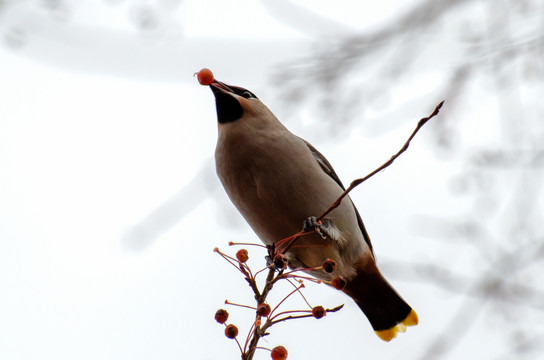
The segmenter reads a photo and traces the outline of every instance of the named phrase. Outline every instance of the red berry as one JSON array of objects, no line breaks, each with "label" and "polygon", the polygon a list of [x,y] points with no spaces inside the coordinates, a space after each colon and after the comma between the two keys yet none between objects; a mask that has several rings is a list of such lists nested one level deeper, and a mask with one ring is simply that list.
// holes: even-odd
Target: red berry
[{"label": "red berry", "polygon": [[237,337],[238,333],[239,332],[237,327],[235,326],[236,325],[230,324],[226,326],[225,330],[225,334],[228,338],[233,339]]},{"label": "red berry", "polygon": [[343,278],[339,276],[332,280],[332,286],[338,290],[343,290],[346,286],[346,282]]},{"label": "red berry", "polygon": [[325,316],[326,316],[326,310],[321,306],[317,306],[312,309],[312,315],[317,319],[319,319]]},{"label": "red berry", "polygon": [[280,345],[273,348],[271,352],[271,358],[274,360],[284,360],[287,358],[288,354],[286,348]]},{"label": "red berry", "polygon": [[327,258],[324,262],[322,266],[324,270],[328,273],[331,273],[335,271],[337,267],[337,265],[335,261],[329,258]]},{"label": "red berry", "polygon": [[227,311],[223,309],[218,309],[215,315],[215,319],[218,323],[223,324],[227,321],[229,315]]},{"label": "red berry", "polygon": [[196,75],[198,80],[201,85],[208,85],[212,84],[214,80],[214,76],[211,70],[207,69],[208,68],[204,68],[194,74],[195,75]]},{"label": "red berry", "polygon": [[245,263],[249,258],[248,251],[245,249],[241,249],[236,253],[236,257],[241,263]]},{"label": "red berry", "polygon": [[271,310],[270,306],[269,305],[265,303],[262,303],[258,305],[257,309],[257,313],[259,316],[263,316],[266,317],[270,314]]}]

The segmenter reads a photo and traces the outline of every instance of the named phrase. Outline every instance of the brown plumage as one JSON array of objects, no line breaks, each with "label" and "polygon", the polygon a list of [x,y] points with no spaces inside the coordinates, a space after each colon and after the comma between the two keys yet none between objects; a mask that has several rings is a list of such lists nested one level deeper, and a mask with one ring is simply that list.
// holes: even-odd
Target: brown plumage
[{"label": "brown plumage", "polygon": [[[230,199],[263,242],[269,245],[300,231],[304,220],[320,214],[330,206],[345,189],[330,164],[323,155],[307,142],[291,133],[253,93],[245,89],[215,81],[209,86],[215,95],[218,121],[218,139],[215,156],[217,173]],[[296,248],[291,248],[286,255],[291,268],[319,267],[327,257],[337,262],[337,269],[331,275],[323,271],[311,271],[312,276],[329,281],[338,276],[344,277],[347,282],[345,293],[351,296],[367,317],[379,337],[388,342],[407,326],[417,324],[417,315],[383,277],[376,266],[371,242],[362,220],[350,198],[346,197],[341,204],[323,219],[323,227],[328,236],[324,239],[316,234],[299,238]],[[308,247],[300,246],[305,244],[312,245]]]}]

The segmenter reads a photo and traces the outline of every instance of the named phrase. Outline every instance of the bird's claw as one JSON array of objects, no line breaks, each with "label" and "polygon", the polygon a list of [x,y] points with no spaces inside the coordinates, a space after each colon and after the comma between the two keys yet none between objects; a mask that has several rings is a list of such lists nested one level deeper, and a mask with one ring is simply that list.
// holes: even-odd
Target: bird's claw
[{"label": "bird's claw", "polygon": [[322,222],[317,220],[316,216],[312,216],[304,220],[303,225],[303,231],[313,231],[318,234],[321,238],[326,239],[328,235],[323,226]]},{"label": "bird's claw", "polygon": [[269,267],[274,264],[274,262],[272,258],[268,255],[266,255],[265,258],[267,267]]}]

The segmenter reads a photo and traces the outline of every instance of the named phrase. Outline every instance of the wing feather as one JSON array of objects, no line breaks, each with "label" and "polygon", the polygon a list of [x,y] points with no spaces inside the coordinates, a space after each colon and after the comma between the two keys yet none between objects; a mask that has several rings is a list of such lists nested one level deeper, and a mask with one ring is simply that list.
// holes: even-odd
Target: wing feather
[{"label": "wing feather", "polygon": [[[325,157],[325,156],[318,151],[315,147],[305,140],[301,139],[308,147],[316,160],[325,173],[331,177],[344,191],[345,188],[329,161]],[[370,238],[367,232],[361,217],[357,209],[349,197],[348,198],[352,205],[356,214],[357,219],[359,227],[363,235],[365,241],[373,254],[373,248],[371,243]]]}]

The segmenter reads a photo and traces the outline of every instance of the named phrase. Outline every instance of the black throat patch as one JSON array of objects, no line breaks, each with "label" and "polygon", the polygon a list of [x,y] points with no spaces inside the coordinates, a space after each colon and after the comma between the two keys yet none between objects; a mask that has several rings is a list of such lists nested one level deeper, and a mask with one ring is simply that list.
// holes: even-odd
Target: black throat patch
[{"label": "black throat patch", "polygon": [[244,111],[241,105],[238,100],[234,97],[224,92],[219,90],[215,90],[214,93],[216,101],[216,107],[218,122],[221,123],[226,123],[233,122],[241,118]]}]

